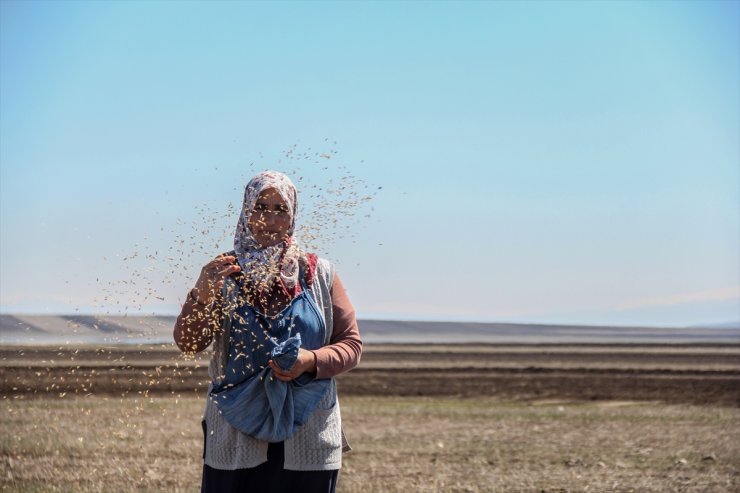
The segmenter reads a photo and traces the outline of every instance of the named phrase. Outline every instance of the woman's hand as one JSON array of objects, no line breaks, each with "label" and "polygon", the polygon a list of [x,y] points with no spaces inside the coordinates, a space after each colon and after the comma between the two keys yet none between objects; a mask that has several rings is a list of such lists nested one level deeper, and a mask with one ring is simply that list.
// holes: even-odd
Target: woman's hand
[{"label": "woman's hand", "polygon": [[240,266],[236,262],[236,257],[228,255],[220,255],[205,265],[202,269],[199,277],[194,288],[193,296],[199,304],[207,305],[213,302],[216,295],[223,285],[226,277],[241,270]]},{"label": "woman's hand", "polygon": [[268,363],[276,378],[284,382],[288,382],[298,377],[304,373],[316,373],[316,361],[315,354],[311,351],[300,348],[299,350],[297,359],[290,371],[281,370],[279,366],[271,359]]}]

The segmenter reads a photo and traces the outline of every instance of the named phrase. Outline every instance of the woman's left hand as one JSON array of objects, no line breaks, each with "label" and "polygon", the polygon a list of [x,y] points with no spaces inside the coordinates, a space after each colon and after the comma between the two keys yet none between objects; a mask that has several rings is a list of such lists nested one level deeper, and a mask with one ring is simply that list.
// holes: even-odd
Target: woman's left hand
[{"label": "woman's left hand", "polygon": [[279,366],[271,359],[268,363],[276,378],[285,382],[289,382],[304,373],[316,373],[316,361],[315,354],[300,347],[296,361],[290,371],[281,370]]}]

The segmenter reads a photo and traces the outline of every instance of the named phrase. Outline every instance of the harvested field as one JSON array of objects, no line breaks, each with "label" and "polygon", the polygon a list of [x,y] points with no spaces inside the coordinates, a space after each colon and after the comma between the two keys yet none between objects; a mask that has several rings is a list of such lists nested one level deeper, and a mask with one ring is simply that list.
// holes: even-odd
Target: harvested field
[{"label": "harvested field", "polygon": [[[339,492],[449,491],[454,492],[514,491],[541,492],[711,492],[738,491],[740,480],[740,345],[541,345],[367,345],[359,368],[339,377],[344,424],[355,451],[345,456]],[[207,354],[186,358],[172,345],[155,346],[7,347],[0,349],[1,438],[0,443],[0,491],[27,492],[198,492],[202,448],[200,422],[207,382]]]},{"label": "harvested field", "polygon": [[[610,401],[581,403],[568,401],[512,402],[492,398],[342,396],[343,423],[355,451],[345,455],[338,492],[345,493],[386,492],[492,492],[728,492],[740,489],[740,411],[735,407],[681,405]],[[0,492],[195,492],[199,490],[202,438],[199,422],[204,402],[202,397],[155,396],[150,398],[97,396],[71,398],[7,396],[1,400]]]}]

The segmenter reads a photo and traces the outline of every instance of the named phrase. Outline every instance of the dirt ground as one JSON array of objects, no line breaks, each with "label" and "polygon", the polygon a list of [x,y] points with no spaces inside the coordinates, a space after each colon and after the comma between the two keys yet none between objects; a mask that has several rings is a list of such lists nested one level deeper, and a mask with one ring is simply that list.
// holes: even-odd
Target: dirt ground
[{"label": "dirt ground", "polygon": [[[355,451],[345,456],[339,487],[341,493],[413,491],[450,492],[726,492],[740,489],[740,345],[549,345],[366,345],[359,368],[338,377],[344,425]],[[0,492],[197,492],[203,449],[200,422],[207,382],[207,353],[186,358],[173,346],[53,347],[0,347]]]},{"label": "dirt ground", "polygon": [[[496,397],[511,400],[565,399],[587,401],[616,400],[633,400],[704,405],[740,406],[740,345],[547,345],[366,345],[360,367],[337,378],[343,395]],[[0,348],[0,396],[160,395],[203,394],[208,383],[207,364],[208,353],[186,358],[173,346],[58,347]]]}]

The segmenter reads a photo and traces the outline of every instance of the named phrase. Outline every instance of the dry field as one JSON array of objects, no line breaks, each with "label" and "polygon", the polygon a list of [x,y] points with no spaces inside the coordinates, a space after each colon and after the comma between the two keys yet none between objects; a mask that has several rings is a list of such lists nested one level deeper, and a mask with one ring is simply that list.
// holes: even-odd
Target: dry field
[{"label": "dry field", "polygon": [[[339,492],[443,491],[620,492],[728,492],[740,489],[740,413],[737,408],[608,401],[593,403],[561,402],[507,402],[492,398],[346,396],[342,401],[345,426],[355,450],[345,456]],[[2,422],[0,490],[23,492],[198,492],[202,438],[199,423],[203,400],[196,397],[175,398],[162,396],[145,399],[105,397],[6,399],[2,400]]]},{"label": "dry field", "polygon": [[[341,402],[346,431],[355,450],[346,456],[339,487],[340,492],[449,491],[604,492],[724,492],[740,490],[740,346],[702,346],[494,345],[488,346],[368,346],[360,368],[340,378]],[[183,359],[171,346],[157,347],[57,348],[0,348],[0,491],[37,492],[199,491],[202,440],[199,421],[203,407],[204,359]]]}]

